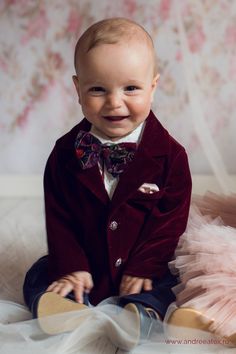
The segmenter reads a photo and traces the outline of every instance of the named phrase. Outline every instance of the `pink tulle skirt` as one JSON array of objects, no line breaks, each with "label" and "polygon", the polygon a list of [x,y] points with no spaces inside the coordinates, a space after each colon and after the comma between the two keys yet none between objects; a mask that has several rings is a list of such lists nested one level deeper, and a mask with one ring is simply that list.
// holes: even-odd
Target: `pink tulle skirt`
[{"label": "pink tulle skirt", "polygon": [[190,307],[200,311],[208,318],[213,319],[210,330],[218,335],[227,337],[236,333],[236,196],[223,197],[212,194],[208,194],[203,198],[194,198],[191,209],[187,230],[180,239],[179,244],[176,250],[176,258],[169,265],[172,272],[179,275],[180,279],[180,283],[173,289],[176,295],[177,305],[183,307]]}]

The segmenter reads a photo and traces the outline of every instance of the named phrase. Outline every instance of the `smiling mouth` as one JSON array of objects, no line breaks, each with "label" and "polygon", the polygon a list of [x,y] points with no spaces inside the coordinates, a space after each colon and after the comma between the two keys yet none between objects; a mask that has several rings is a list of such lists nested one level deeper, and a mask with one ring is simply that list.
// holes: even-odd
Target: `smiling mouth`
[{"label": "smiling mouth", "polygon": [[130,116],[103,116],[104,119],[111,121],[121,121],[128,118]]}]

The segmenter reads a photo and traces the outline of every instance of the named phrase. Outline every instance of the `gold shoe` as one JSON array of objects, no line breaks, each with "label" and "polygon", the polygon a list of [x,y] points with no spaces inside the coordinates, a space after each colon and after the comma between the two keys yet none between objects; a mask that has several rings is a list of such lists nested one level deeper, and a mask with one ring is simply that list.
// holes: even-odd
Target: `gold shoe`
[{"label": "gold shoe", "polygon": [[201,330],[204,331],[209,331],[209,327],[213,322],[213,320],[206,318],[201,312],[196,310],[192,308],[182,307],[183,308],[178,308],[170,314],[170,316],[167,321],[168,324],[177,327],[183,327]]},{"label": "gold shoe", "polygon": [[[228,337],[221,338],[210,329],[210,327],[215,320],[205,317],[203,313],[192,308],[180,307],[172,312],[167,320],[167,331],[169,336],[176,337],[180,339],[186,339],[186,334],[183,329],[186,328],[191,329],[195,329],[200,330],[202,334],[206,333],[211,334],[219,338],[219,339],[223,344],[231,346],[236,346],[236,333]],[[188,331],[188,339],[196,339],[196,333]]]},{"label": "gold shoe", "polygon": [[40,298],[38,302],[36,313],[38,320],[40,326],[43,331],[48,334],[56,334],[74,330],[76,328],[83,322],[88,315],[88,311],[84,311],[84,316],[71,316],[71,318],[66,317],[65,321],[62,314],[62,318],[57,318],[56,315],[74,311],[86,310],[89,306],[84,305],[63,297],[55,293],[51,292],[45,292]]}]

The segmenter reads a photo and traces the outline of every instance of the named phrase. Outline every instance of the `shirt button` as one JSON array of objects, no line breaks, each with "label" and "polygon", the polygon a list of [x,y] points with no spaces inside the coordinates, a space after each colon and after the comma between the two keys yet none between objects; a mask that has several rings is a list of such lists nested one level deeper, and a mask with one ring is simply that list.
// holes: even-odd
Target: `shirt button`
[{"label": "shirt button", "polygon": [[119,267],[122,263],[122,259],[120,258],[118,258],[115,263],[115,267]]},{"label": "shirt button", "polygon": [[119,224],[115,221],[112,221],[109,226],[110,230],[115,231],[117,229],[118,225]]}]

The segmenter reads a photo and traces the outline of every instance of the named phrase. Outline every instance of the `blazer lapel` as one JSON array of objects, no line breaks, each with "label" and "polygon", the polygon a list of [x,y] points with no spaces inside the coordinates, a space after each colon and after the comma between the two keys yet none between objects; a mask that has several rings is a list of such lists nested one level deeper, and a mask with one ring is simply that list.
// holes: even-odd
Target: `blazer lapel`
[{"label": "blazer lapel", "polygon": [[73,173],[75,177],[78,181],[78,183],[82,183],[84,186],[86,188],[91,192],[99,199],[100,199],[102,203],[107,204],[110,200],[104,185],[101,174],[97,165],[91,168],[83,170],[80,166],[79,163],[76,158],[69,162],[67,166],[69,170]]},{"label": "blazer lapel", "polygon": [[61,147],[63,151],[63,158],[65,162],[65,166],[74,177],[78,180],[78,183],[81,183],[91,192],[99,199],[100,199],[102,203],[107,204],[110,200],[104,185],[101,174],[97,165],[91,168],[83,170],[80,165],[75,153],[74,143],[77,135],[80,130],[89,131],[91,126],[91,124],[85,119],[77,125],[69,134],[66,144]]}]

